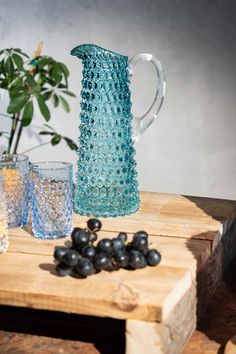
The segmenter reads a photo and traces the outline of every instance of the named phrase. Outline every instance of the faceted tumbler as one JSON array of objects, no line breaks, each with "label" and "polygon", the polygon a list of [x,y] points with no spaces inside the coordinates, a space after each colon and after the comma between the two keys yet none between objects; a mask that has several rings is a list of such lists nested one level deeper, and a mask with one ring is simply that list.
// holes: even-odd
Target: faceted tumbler
[{"label": "faceted tumbler", "polygon": [[8,227],[11,228],[18,227],[22,226],[27,223],[28,219],[28,199],[29,177],[29,161],[28,157],[24,155],[10,154],[5,154],[0,157],[0,169],[2,173],[4,181],[5,198],[6,200],[8,215]]},{"label": "faceted tumbler", "polygon": [[54,162],[42,162],[31,164],[30,181],[30,196],[32,212],[32,226],[35,237],[43,239],[53,239],[66,236],[70,234],[72,230],[72,219],[73,197],[72,165],[69,163],[52,161]]}]

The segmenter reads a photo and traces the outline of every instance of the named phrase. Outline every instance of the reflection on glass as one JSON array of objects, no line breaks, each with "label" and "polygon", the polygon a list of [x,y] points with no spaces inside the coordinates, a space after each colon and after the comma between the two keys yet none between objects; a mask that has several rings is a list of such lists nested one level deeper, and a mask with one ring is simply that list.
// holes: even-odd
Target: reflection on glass
[{"label": "reflection on glass", "polygon": [[5,199],[6,201],[8,213],[8,228],[20,227],[27,223],[28,219],[28,185],[29,177],[28,179],[29,167],[29,160],[27,156],[14,154],[6,154],[1,156],[0,157],[0,170],[3,176],[4,180]]}]

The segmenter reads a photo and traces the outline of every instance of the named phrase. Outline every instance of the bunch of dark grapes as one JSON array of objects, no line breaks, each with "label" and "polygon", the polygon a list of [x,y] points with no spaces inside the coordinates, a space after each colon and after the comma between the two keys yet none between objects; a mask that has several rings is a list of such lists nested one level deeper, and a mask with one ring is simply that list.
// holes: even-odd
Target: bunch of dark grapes
[{"label": "bunch of dark grapes", "polygon": [[60,246],[55,247],[54,256],[57,263],[56,268],[57,274],[61,276],[71,275],[83,278],[96,273],[102,270],[110,271],[114,271],[121,268],[126,269],[139,269],[144,268],[147,266],[155,266],[159,264],[161,260],[161,254],[155,249],[149,249],[148,244],[148,234],[144,231],[139,231],[134,234],[131,242],[128,242],[127,234],[123,232],[119,233],[118,236],[112,239],[104,238],[96,242],[98,237],[97,234],[101,229],[102,225],[100,220],[92,218],[87,221],[87,229],[74,228],[71,235],[72,243],[72,247],[69,248]]}]

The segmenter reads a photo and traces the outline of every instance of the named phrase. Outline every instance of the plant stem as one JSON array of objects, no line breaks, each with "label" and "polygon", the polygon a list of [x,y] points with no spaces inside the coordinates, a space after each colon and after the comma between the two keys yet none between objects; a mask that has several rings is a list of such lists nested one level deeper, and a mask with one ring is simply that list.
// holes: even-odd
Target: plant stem
[{"label": "plant stem", "polygon": [[13,152],[15,155],[17,152],[17,150],[21,136],[23,128],[22,122],[20,122],[20,126],[18,130],[15,144]]},{"label": "plant stem", "polygon": [[51,141],[47,141],[49,142],[42,143],[37,145],[32,148],[29,149],[22,152],[22,154],[28,153],[28,152],[36,149],[40,147],[51,143]]},{"label": "plant stem", "polygon": [[7,151],[8,155],[9,154],[11,150],[11,146],[13,141],[14,136],[16,127],[16,115],[14,114],[13,113],[11,128],[9,139]]},{"label": "plant stem", "polygon": [[11,149],[14,138],[16,131],[19,120],[20,114],[20,112],[16,114],[13,114],[12,121],[11,130],[9,138],[8,148],[7,149],[7,153],[9,154],[11,153]]}]

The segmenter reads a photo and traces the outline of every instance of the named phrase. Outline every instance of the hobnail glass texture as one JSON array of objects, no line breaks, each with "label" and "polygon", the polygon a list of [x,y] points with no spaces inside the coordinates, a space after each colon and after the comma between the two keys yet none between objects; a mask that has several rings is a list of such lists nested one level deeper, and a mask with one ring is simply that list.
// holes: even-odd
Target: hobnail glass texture
[{"label": "hobnail glass texture", "polygon": [[139,196],[137,182],[136,162],[134,158],[135,152],[132,139],[132,119],[129,83],[128,57],[111,52],[94,45],[82,45],[73,49],[71,53],[82,59],[83,71],[81,98],[80,131],[77,170],[77,180],[74,204],[75,211],[81,215],[107,216],[127,215],[136,212],[139,207]]},{"label": "hobnail glass texture", "polygon": [[20,227],[27,223],[28,219],[28,200],[29,178],[29,160],[27,156],[21,155],[10,154],[8,155],[2,155],[0,159],[0,167],[4,180],[5,199],[6,201],[8,216],[8,228]]},{"label": "hobnail glass texture", "polygon": [[45,239],[50,239],[63,237],[69,235],[72,230],[73,189],[72,172],[72,165],[68,163],[56,162],[48,162],[46,163],[40,163],[32,165],[30,176],[31,176],[31,192],[30,194],[32,214],[32,227],[34,235],[38,238]]},{"label": "hobnail glass texture", "polygon": [[7,209],[5,200],[4,183],[2,173],[0,173],[0,253],[6,252],[8,248],[9,242],[7,230]]}]

